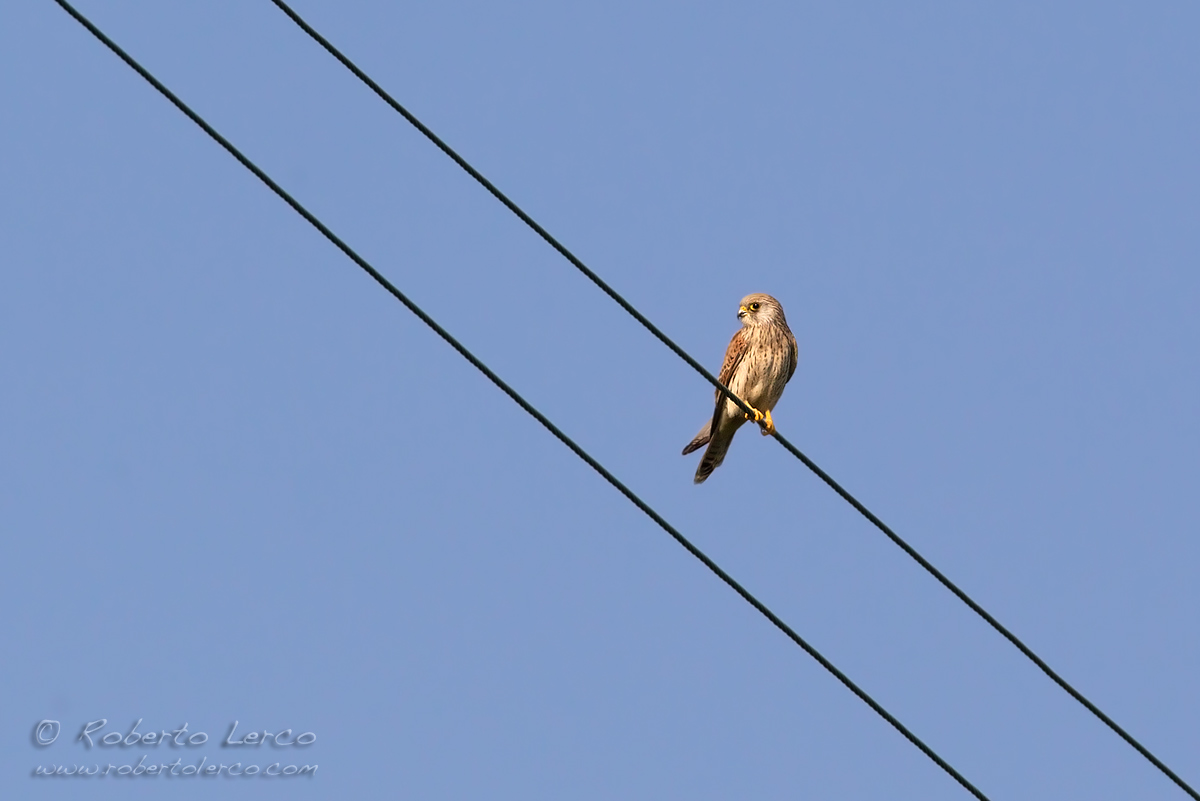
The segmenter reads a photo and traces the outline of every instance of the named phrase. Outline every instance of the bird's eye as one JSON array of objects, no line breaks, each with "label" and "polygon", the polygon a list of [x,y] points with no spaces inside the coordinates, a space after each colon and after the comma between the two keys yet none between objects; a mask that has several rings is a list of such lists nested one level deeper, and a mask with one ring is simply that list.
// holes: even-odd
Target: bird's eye
[{"label": "bird's eye", "polygon": [[755,311],[759,310],[761,304],[758,302],[753,302],[755,303],[751,303],[749,307],[751,311]]}]

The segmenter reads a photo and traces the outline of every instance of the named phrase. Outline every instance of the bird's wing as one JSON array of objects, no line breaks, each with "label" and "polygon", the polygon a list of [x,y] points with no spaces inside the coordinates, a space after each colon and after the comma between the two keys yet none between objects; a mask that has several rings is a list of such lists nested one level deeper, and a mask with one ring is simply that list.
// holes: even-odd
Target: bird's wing
[{"label": "bird's wing", "polygon": [[790,381],[796,370],[798,362],[798,347],[796,339],[789,331],[789,361],[787,377],[787,381]]},{"label": "bird's wing", "polygon": [[[749,339],[746,335],[747,328],[741,328],[734,334],[727,349],[723,365],[719,374],[718,381],[728,387],[740,363],[749,349]],[[718,400],[723,394],[720,390],[716,390],[716,396]]]},{"label": "bird's wing", "polygon": [[[749,349],[749,338],[746,334],[747,328],[741,328],[734,334],[726,351],[724,362],[718,377],[720,383],[732,389],[731,382],[738,368]],[[714,434],[717,432],[725,397],[723,392],[717,388],[715,392],[715,408],[710,432]]]}]

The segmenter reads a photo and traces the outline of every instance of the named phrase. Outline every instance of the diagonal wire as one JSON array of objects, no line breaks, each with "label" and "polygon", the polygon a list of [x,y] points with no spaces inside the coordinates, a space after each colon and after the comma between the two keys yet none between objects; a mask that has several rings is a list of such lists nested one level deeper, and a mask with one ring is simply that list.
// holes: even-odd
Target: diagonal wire
[{"label": "diagonal wire", "polygon": [[975,797],[987,801],[986,796],[805,640],[777,615],[753,595],[525,399],[331,230],[105,34],[65,0],[53,0],[64,10],[150,84],[333,244],[413,313],[494,384],[593,469],[752,606]]},{"label": "diagonal wire", "polygon": [[[393,109],[401,115],[497,199],[673,352],[746,413],[752,413],[753,409],[678,345],[468,162],[302,18],[284,0],[270,0],[290,19]],[[1194,799],[1200,801],[1200,795],[1170,768],[1054,670],[1020,639],[962,590],[807,456],[778,432],[773,431],[775,439],[915,561],[1015,647],[1055,683],[1095,716]]]}]

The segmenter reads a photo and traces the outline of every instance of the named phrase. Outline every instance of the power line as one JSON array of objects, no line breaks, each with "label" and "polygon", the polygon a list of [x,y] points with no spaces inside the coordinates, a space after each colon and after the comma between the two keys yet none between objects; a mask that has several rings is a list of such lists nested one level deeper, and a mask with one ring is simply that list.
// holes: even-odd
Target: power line
[{"label": "power line", "polygon": [[[752,408],[724,385],[680,346],[664,333],[522,209],[309,24],[282,0],[270,0],[290,19],[393,109],[400,114],[496,198],[673,352],[746,413],[753,414]],[[1194,799],[1200,800],[1200,795],[1179,776],[1116,722],[1071,685],[1021,640],[961,589],[807,456],[777,431],[771,433],[786,450],[798,459],[885,535],[1014,646],[1046,675]]]},{"label": "power line", "polygon": [[805,640],[778,616],[746,589],[532,405],[372,266],[179,98],[90,21],[64,0],[53,0],[150,84],[332,243],[521,407],[752,606],[975,797],[987,801],[986,796]]}]

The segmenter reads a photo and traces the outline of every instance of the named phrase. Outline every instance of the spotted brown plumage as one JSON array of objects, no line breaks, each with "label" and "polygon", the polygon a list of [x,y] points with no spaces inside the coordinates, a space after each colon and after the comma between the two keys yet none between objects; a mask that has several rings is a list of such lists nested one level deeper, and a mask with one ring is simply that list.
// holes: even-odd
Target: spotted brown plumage
[{"label": "spotted brown plumage", "polygon": [[[762,435],[773,433],[774,425],[770,414],[795,371],[798,359],[797,343],[788,326],[782,307],[776,299],[769,295],[759,293],[746,296],[741,302],[738,316],[743,326],[735,333],[727,349],[718,380],[758,413],[752,418],[763,423]],[[750,417],[720,391],[716,390],[714,415],[682,452],[685,456],[707,444],[707,448],[695,473],[694,483],[702,483],[723,460],[735,433]]]}]

